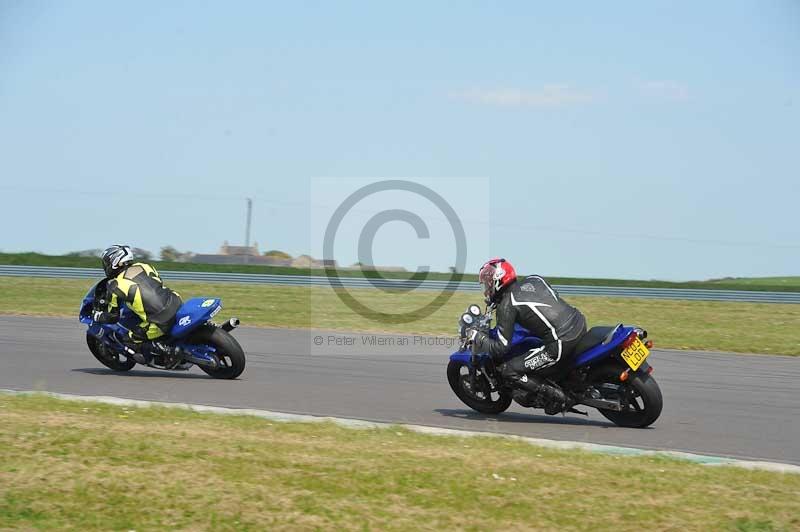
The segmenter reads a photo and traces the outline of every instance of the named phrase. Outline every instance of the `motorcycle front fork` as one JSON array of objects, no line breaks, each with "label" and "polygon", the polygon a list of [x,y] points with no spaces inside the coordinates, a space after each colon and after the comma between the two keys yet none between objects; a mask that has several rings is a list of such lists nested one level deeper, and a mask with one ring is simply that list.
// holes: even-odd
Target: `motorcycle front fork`
[{"label": "motorcycle front fork", "polygon": [[[495,371],[487,371],[486,366],[480,366],[481,374],[485,379],[478,379],[478,375],[477,373],[478,369],[474,364],[469,367],[469,376],[470,384],[473,390],[479,390],[488,395],[493,392],[497,392],[499,388],[497,378],[493,375]],[[488,382],[489,390],[483,389]]]}]

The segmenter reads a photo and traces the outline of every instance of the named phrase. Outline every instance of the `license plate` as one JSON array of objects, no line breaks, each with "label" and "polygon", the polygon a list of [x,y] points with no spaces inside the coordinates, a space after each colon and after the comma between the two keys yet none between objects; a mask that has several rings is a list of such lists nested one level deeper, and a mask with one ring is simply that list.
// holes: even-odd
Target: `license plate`
[{"label": "license plate", "polygon": [[649,350],[639,338],[636,338],[634,342],[624,350],[621,353],[622,357],[630,367],[634,371],[638,369],[644,361],[649,355]]}]

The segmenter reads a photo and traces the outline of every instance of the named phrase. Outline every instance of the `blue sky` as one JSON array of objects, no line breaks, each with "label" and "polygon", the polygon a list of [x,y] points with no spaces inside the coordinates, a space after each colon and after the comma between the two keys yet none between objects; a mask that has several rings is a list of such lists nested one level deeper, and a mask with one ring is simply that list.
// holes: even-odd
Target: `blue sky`
[{"label": "blue sky", "polygon": [[[755,2],[454,3],[260,2],[47,2],[6,0],[0,3],[0,144],[1,250],[59,253],[122,241],[153,250],[165,245],[211,253],[225,240],[243,241],[244,197],[254,197],[253,237],[263,247],[318,255],[319,211],[333,206],[315,203],[315,178],[354,179],[417,178],[453,191],[449,202],[475,206],[469,269],[476,269],[485,254],[506,256],[524,271],[552,275],[687,279],[727,276],[799,274],[798,185],[800,166],[800,2]],[[376,263],[443,268],[452,263],[451,252],[420,245],[413,230],[396,223],[377,234]],[[341,262],[355,262],[354,250],[343,249]],[[338,238],[355,242],[355,228]]]}]

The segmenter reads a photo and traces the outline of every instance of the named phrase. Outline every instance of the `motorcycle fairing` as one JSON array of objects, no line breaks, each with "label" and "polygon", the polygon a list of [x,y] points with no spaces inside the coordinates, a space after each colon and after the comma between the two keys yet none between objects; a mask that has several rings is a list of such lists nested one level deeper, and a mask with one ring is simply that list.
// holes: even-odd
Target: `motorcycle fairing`
[{"label": "motorcycle fairing", "polygon": [[220,298],[202,297],[197,297],[188,300],[180,307],[176,315],[176,319],[175,324],[169,333],[171,337],[176,338],[184,337],[201,325],[207,322],[221,310],[222,307]]}]

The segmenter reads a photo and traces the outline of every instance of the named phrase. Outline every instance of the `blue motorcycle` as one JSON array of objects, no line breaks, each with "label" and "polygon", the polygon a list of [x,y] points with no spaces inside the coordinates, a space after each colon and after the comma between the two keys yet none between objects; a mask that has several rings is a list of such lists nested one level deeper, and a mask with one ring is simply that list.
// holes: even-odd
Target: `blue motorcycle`
[{"label": "blue motorcycle", "polygon": [[[594,407],[605,417],[619,426],[640,428],[650,426],[660,416],[663,404],[660,388],[651,374],[654,369],[646,362],[653,344],[647,337],[647,330],[620,324],[614,327],[593,327],[579,340],[572,369],[566,374],[549,382],[562,388],[570,399],[567,412],[589,415],[576,409],[576,404]],[[480,413],[497,414],[505,411],[513,400],[524,407],[542,408],[546,406],[544,399],[504,381],[491,356],[485,353],[472,354],[464,333],[468,327],[478,327],[496,338],[498,333],[491,325],[492,307],[483,312],[477,305],[471,305],[458,321],[462,342],[459,350],[451,355],[447,370],[448,381],[453,391],[463,403]],[[542,341],[520,326],[516,325],[505,361],[542,345]]]},{"label": "blue motorcycle", "polygon": [[[200,297],[187,300],[177,312],[174,325],[166,336],[158,340],[175,346],[180,358],[167,361],[156,353],[147,365],[159,369],[188,369],[193,364],[212,377],[220,379],[235,379],[245,370],[245,356],[243,350],[230,332],[239,325],[239,319],[233,318],[218,326],[210,320],[222,309],[221,299]],[[111,324],[97,324],[92,319],[92,313],[96,306],[102,309],[106,304],[106,280],[102,280],[89,290],[82,302],[78,319],[88,327],[86,339],[89,350],[100,363],[115,371],[128,371],[136,365],[137,361],[126,353],[123,340],[140,320],[127,308],[122,306],[119,321]]]}]

